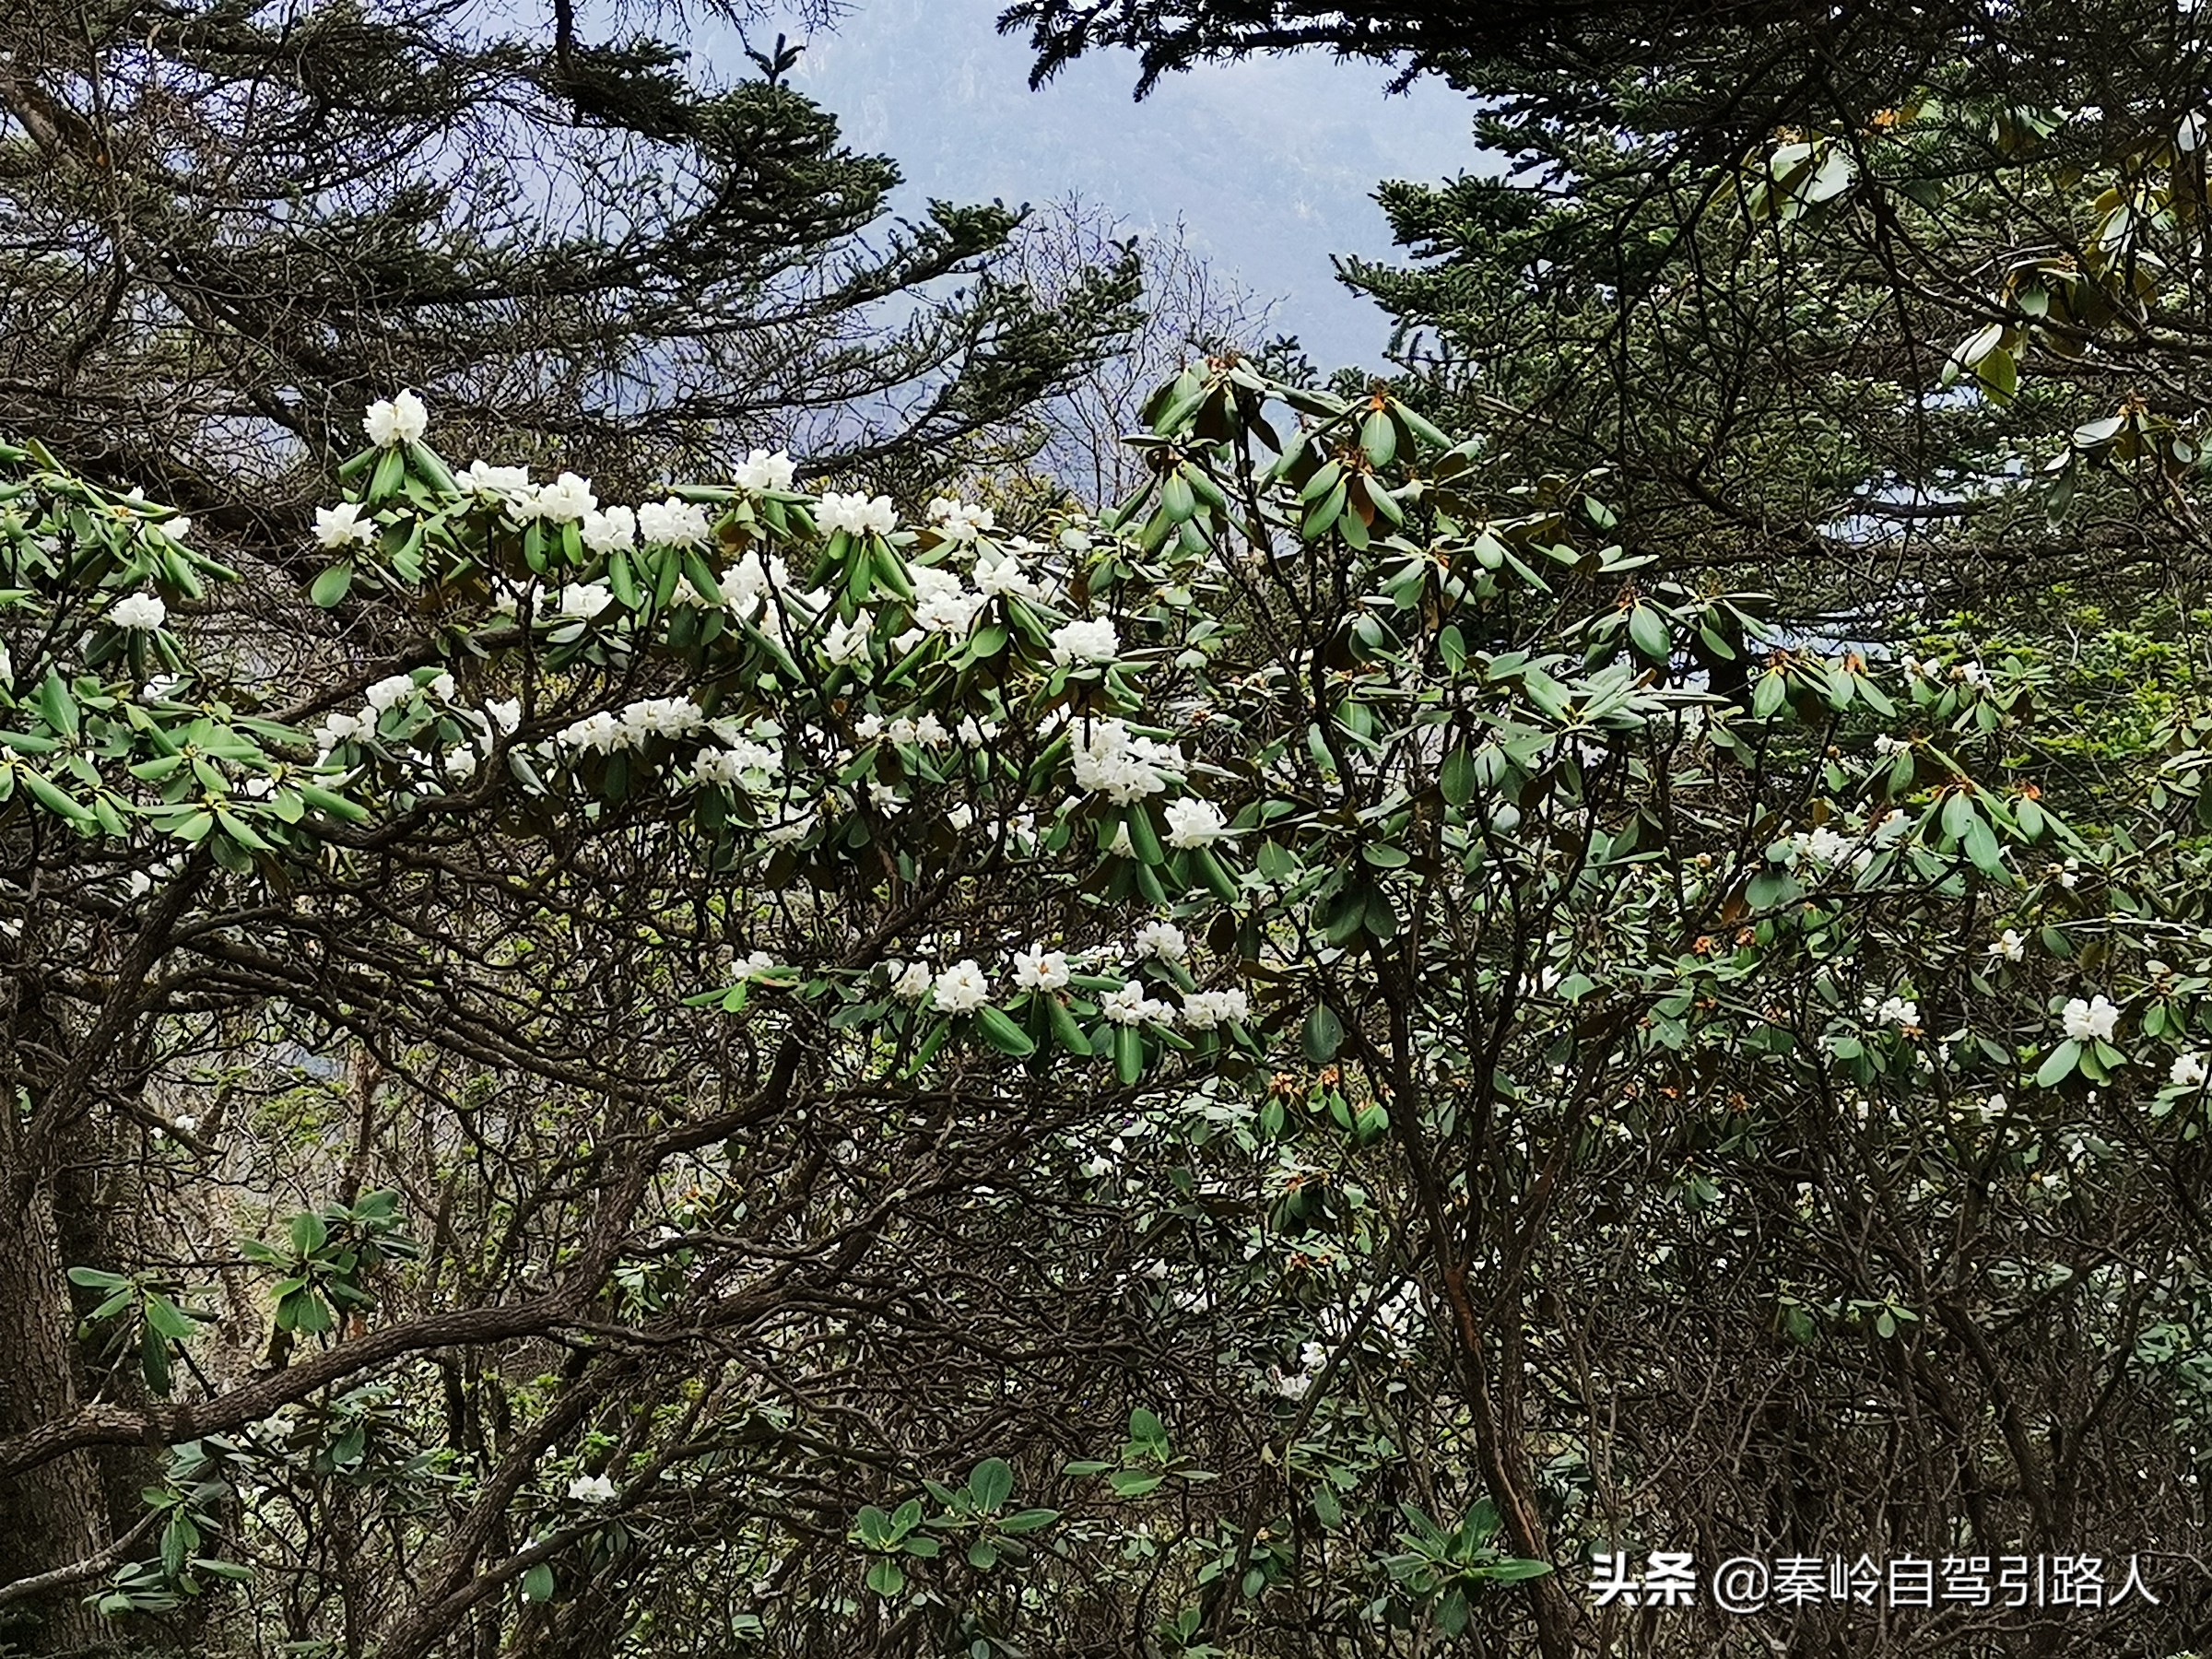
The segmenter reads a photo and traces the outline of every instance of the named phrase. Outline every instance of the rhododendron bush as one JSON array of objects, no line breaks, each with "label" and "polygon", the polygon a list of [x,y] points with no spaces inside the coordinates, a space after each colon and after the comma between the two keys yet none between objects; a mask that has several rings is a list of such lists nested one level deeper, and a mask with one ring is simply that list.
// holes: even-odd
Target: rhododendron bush
[{"label": "rhododendron bush", "polygon": [[[94,488],[33,443],[0,449],[0,943],[10,978],[4,1298],[17,1313],[0,1450],[15,1535],[0,1599],[34,1651],[85,1607],[114,1639],[255,1652],[1386,1653],[1473,1630],[1566,1653],[1589,1639],[1578,1579],[1593,1548],[1783,1535],[1815,1478],[1839,1527],[1870,1489],[1941,1512],[1963,1481],[1985,1524],[2033,1551],[2169,1524],[2144,1495],[2193,1482],[2198,1280],[2171,1217],[2202,1153],[2209,943],[2194,896],[2197,751],[2186,736],[2121,782],[2074,777],[2043,665],[1939,640],[1909,663],[1770,639],[1731,702],[1686,665],[1760,635],[1759,594],[1680,587],[1614,522],[1602,477],[1512,479],[1384,394],[1344,403],[1221,359],[1191,365],[1148,404],[1136,495],[1014,524],[982,500],[800,489],[788,456],[757,452],[736,477],[615,501],[580,476],[439,453],[436,408],[396,393],[301,539],[319,562],[305,583],[241,564],[162,506]],[[2155,1448],[2123,1474],[2078,1449],[2091,1410]],[[1714,1483],[1711,1461],[1746,1440],[1780,1451]],[[1932,1419],[1900,1475],[1899,1421]]]}]

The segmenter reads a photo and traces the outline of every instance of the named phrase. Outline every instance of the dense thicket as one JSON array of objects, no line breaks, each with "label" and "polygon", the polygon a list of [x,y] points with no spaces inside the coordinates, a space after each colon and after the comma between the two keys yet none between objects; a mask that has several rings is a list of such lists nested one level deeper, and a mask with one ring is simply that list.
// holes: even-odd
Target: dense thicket
[{"label": "dense thicket", "polygon": [[[298,376],[246,324],[182,312],[231,243],[180,231],[178,285],[71,123],[115,105],[149,161],[159,99],[118,100],[104,70],[24,91],[23,59],[0,60],[26,202],[110,193],[129,257],[104,267],[55,229],[10,291],[69,325],[2,333],[34,391],[0,453],[0,1621],[37,1654],[2178,1655],[2211,1622],[2212,1285],[2202,1194],[2212,1123],[2212,823],[2195,579],[2202,134],[2186,13],[2147,7],[2114,39],[2033,8],[1181,9],[1178,38],[1261,47],[1347,42],[1448,75],[1505,112],[1489,130],[1534,165],[1517,182],[1390,187],[1410,269],[1355,268],[1406,324],[1394,381],[1322,393],[1223,350],[1171,362],[1119,458],[1096,441],[1124,406],[1111,380],[1078,386],[1088,420],[1061,430],[1115,501],[818,490],[789,454],[752,447],[754,394],[823,416],[823,456],[927,480],[966,453],[997,461],[1043,431],[1020,400],[1077,372],[1121,301],[1118,245],[1074,222],[952,316],[1012,303],[1027,322],[935,367],[794,312],[748,264],[741,192],[695,294],[625,228],[402,236],[382,281],[469,286],[500,260],[529,289],[497,331],[484,312],[330,312],[355,331],[342,394],[289,429]],[[1836,1563],[2099,1556],[2115,1605],[1600,1606],[1586,1587],[1595,1552]],[[677,158],[786,156],[782,234],[817,255],[882,171],[769,79],[722,95],[668,91],[700,129],[606,150],[631,196]],[[570,74],[595,59],[557,18],[551,43],[448,39],[520,102],[372,108],[421,163],[581,110]],[[913,376],[960,385],[971,364],[1012,424],[930,426],[883,412]],[[564,310],[558,273],[577,260],[613,297]],[[182,134],[267,106],[211,92]],[[287,119],[335,119],[265,64]],[[1236,309],[1182,290],[1181,334]]]}]

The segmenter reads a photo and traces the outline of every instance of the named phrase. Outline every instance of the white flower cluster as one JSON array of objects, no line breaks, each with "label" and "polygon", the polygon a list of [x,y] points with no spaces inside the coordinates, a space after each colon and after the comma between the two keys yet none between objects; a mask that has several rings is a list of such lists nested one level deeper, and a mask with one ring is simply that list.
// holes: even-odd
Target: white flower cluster
[{"label": "white flower cluster", "polygon": [[2063,1028],[2067,1038],[2077,1042],[2112,1040],[2121,1010],[2100,993],[2091,999],[2074,998],[2065,1003],[2062,1015]]},{"label": "white flower cluster", "polygon": [[734,468],[733,480],[736,486],[751,493],[786,492],[792,489],[795,475],[795,465],[788,453],[781,451],[772,453],[765,449],[753,449],[747,461]]},{"label": "white flower cluster", "polygon": [[1024,550],[1037,550],[1029,543],[1013,547],[980,551],[972,574],[976,588],[985,595],[1017,597],[1037,604],[1051,603],[1057,590],[1055,585],[1033,574],[1018,555]]},{"label": "white flower cluster", "polygon": [[[925,712],[917,717],[896,717],[887,721],[882,714],[870,710],[855,722],[854,735],[864,743],[885,739],[898,746],[940,747],[950,742],[954,735],[935,713]],[[971,740],[966,729],[973,724],[972,718],[962,723],[961,740],[981,742],[981,727],[974,727],[978,736]]]},{"label": "white flower cluster", "polygon": [[1132,1026],[1144,1023],[1169,1025],[1174,1022],[1177,1011],[1173,1006],[1162,999],[1148,996],[1143,984],[1136,981],[1127,981],[1116,989],[1102,995],[1100,1001],[1100,1012],[1112,1023]]},{"label": "white flower cluster", "polygon": [[1102,618],[1071,620],[1050,633],[1052,659],[1062,665],[1076,663],[1111,663],[1115,660],[1119,648],[1118,635],[1111,620]]},{"label": "white flower cluster", "polygon": [[989,982],[975,960],[969,958],[935,974],[933,985],[935,1006],[947,1013],[956,1015],[971,1013],[989,1000]]},{"label": "white flower cluster", "polygon": [[1182,961],[1188,957],[1188,942],[1182,930],[1171,922],[1153,921],[1146,924],[1137,931],[1134,942],[1134,954],[1140,959],[1156,958],[1164,961]]},{"label": "white flower cluster", "polygon": [[617,748],[642,748],[654,737],[676,738],[689,735],[706,724],[703,711],[687,696],[643,699],[629,704],[618,713],[601,711],[577,720],[556,734],[555,741],[562,746],[607,753]]},{"label": "white flower cluster", "polygon": [[640,507],[636,515],[638,534],[647,542],[681,547],[701,546],[708,540],[711,526],[705,507],[670,495],[660,504],[648,503]]},{"label": "white flower cluster", "polygon": [[[1124,1025],[1183,1023],[1204,1031],[1249,1018],[1249,994],[1240,987],[1186,993],[1181,1007],[1150,993],[1142,981],[1128,979],[1100,997],[1100,1011],[1109,1021]],[[935,1007],[951,1014],[970,1013],[991,999],[991,979],[972,957],[936,971],[925,960],[887,962],[886,970],[893,997],[913,1004],[933,994]],[[1037,945],[1013,953],[1012,980],[1017,991],[1053,994],[1071,985],[1077,965],[1068,953]],[[1130,953],[1137,957],[1181,961],[1188,953],[1188,944],[1179,927],[1156,921],[1139,931]]]},{"label": "white flower cluster", "polygon": [[374,520],[363,516],[359,503],[342,502],[334,507],[315,509],[315,531],[318,542],[324,548],[335,550],[352,545],[367,545],[375,541],[380,531]]},{"label": "white flower cluster", "polygon": [[716,722],[710,724],[724,747],[713,749],[703,748],[694,761],[690,775],[700,783],[730,787],[765,785],[781,768],[783,757],[777,748],[734,730],[724,730],[725,723]]},{"label": "white flower cluster", "polygon": [[871,533],[887,537],[897,529],[897,516],[888,496],[867,497],[863,491],[851,493],[825,492],[817,502],[816,519],[819,527],[826,533],[842,532],[855,536]]},{"label": "white flower cluster", "polygon": [[388,400],[380,400],[371,405],[363,418],[363,429],[372,443],[381,448],[393,448],[404,443],[419,441],[428,430],[427,407],[414,392],[403,390]]},{"label": "white flower cluster", "polygon": [[1300,1371],[1293,1372],[1276,1372],[1274,1379],[1276,1392],[1287,1400],[1303,1400],[1326,1366],[1328,1351],[1323,1344],[1308,1340],[1300,1347]]},{"label": "white flower cluster", "polygon": [[1183,850],[1202,847],[1229,837],[1227,819],[1219,808],[1212,803],[1198,797],[1187,797],[1169,803],[1165,810],[1167,842],[1173,847]]},{"label": "white flower cluster", "polygon": [[1250,1016],[1249,995],[1242,988],[1233,986],[1213,991],[1192,992],[1184,995],[1182,1012],[1184,1023],[1195,1030],[1210,1030],[1230,1022],[1241,1022]]},{"label": "white flower cluster", "polygon": [[1104,794],[1115,804],[1129,805],[1166,790],[1169,774],[1181,771],[1181,758],[1171,746],[1131,731],[1124,720],[1107,718],[1078,726],[1073,735],[1072,768],[1078,787]]},{"label": "white flower cluster", "polygon": [[935,567],[916,565],[908,573],[916,596],[912,614],[916,627],[925,633],[942,633],[964,638],[990,596],[982,593],[970,590],[958,573]]},{"label": "white flower cluster", "polygon": [[1067,956],[1062,951],[1033,948],[1018,953],[1013,960],[1017,986],[1028,991],[1054,992],[1066,987],[1072,980],[1072,970]]},{"label": "white flower cluster", "polygon": [[458,477],[456,481],[462,488],[488,503],[501,502],[528,491],[531,487],[527,467],[495,465],[478,458]]},{"label": "white flower cluster", "polygon": [[933,525],[950,541],[964,544],[975,542],[982,534],[995,527],[994,512],[989,507],[963,502],[956,499],[936,497],[928,503],[926,513]]},{"label": "white flower cluster", "polygon": [[1917,1034],[1922,1028],[1920,1012],[1914,1000],[1893,994],[1881,999],[1877,1004],[1869,998],[1868,1007],[1875,1020],[1879,1024],[1891,1025],[1909,1034]]},{"label": "white flower cluster", "polygon": [[131,593],[117,601],[109,609],[107,619],[113,626],[129,631],[151,631],[161,628],[167,617],[166,606],[159,594],[144,592]]},{"label": "white flower cluster", "polygon": [[592,492],[590,481],[571,472],[562,472],[552,483],[526,487],[506,498],[508,513],[523,525],[540,521],[556,524],[585,522],[598,506],[598,498]]},{"label": "white flower cluster", "polygon": [[419,684],[411,674],[397,674],[380,679],[367,688],[363,709],[354,714],[335,712],[324,716],[312,734],[324,757],[340,744],[375,734],[381,715],[422,692],[451,704],[458,689],[451,674],[441,671]]}]

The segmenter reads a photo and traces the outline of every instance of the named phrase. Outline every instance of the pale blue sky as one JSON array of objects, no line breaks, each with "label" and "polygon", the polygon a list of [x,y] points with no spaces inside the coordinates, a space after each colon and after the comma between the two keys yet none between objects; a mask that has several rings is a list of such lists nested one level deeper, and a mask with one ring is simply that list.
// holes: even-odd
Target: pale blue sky
[{"label": "pale blue sky", "polygon": [[[1331,253],[1390,253],[1389,228],[1370,194],[1384,177],[1441,179],[1477,165],[1467,102],[1435,83],[1386,99],[1387,71],[1311,54],[1210,66],[1166,79],[1142,105],[1130,101],[1137,68],[1134,55],[1115,52],[1083,58],[1038,93],[1028,90],[1029,53],[1021,41],[994,32],[1004,0],[859,0],[836,33],[814,36],[791,84],[838,114],[852,144],[896,159],[907,179],[897,206],[914,212],[927,197],[1043,203],[1075,191],[1145,229],[1185,221],[1193,245],[1262,297],[1277,299],[1277,331],[1299,334],[1319,367],[1378,363],[1388,328],[1379,311],[1335,281]],[[749,73],[732,31],[700,30],[696,50],[719,76]]]}]

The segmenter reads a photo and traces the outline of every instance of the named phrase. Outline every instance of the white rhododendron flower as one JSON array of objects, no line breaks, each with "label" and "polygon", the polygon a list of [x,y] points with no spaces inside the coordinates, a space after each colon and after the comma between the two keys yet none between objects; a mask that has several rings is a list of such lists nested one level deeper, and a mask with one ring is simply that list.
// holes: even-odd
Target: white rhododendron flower
[{"label": "white rhododendron flower", "polygon": [[2077,1042],[2110,1040],[2114,1032],[2120,1010],[2100,994],[2087,1001],[2080,998],[2070,999],[2065,1005],[2062,1016],[2065,1032],[2067,1038]]},{"label": "white rhododendron flower", "polygon": [[[1164,744],[1133,732],[1120,719],[1104,719],[1078,726],[1074,733],[1071,766],[1077,786],[1105,795],[1118,805],[1128,805],[1166,789],[1168,771],[1180,766],[1179,756]],[[1126,825],[1122,825],[1115,849],[1126,856]]]},{"label": "white rhododendron flower", "polygon": [[994,558],[979,559],[972,574],[978,592],[989,596],[1013,596],[1041,603],[1046,597],[1045,586],[1031,575],[1018,558],[1011,552],[1003,552]]},{"label": "white rhododendron flower", "polygon": [[582,520],[580,532],[582,542],[589,550],[603,555],[632,547],[636,543],[637,519],[629,508],[614,506],[606,509],[587,512]]},{"label": "white rhododendron flower", "polygon": [[905,1001],[918,1001],[931,990],[935,977],[928,964],[923,961],[902,964],[894,960],[887,964],[891,977],[891,991],[896,997]]},{"label": "white rhododendron flower", "polygon": [[1241,988],[1230,987],[1217,991],[1193,993],[1184,998],[1182,1011],[1184,1022],[1194,1029],[1210,1030],[1224,1023],[1243,1020],[1249,1013],[1248,994]]},{"label": "white rhododendron flower", "polygon": [[416,688],[412,676],[402,674],[384,677],[370,686],[365,694],[366,702],[371,709],[380,713],[396,705],[414,694]]},{"label": "white rhododendron flower", "polygon": [[597,712],[575,721],[556,734],[556,742],[563,746],[606,753],[622,745],[624,735],[619,720],[612,712]]},{"label": "white rhododendron flower", "polygon": [[1032,949],[1017,953],[1014,961],[1016,983],[1022,988],[1034,991],[1055,991],[1065,988],[1072,980],[1072,971],[1065,952]]},{"label": "white rhododendron flower", "polygon": [[2177,1055],[2171,1064],[2169,1081],[2174,1085],[2188,1088],[2201,1087],[2208,1077],[2207,1055],[2201,1051]]},{"label": "white rhododendron flower", "polygon": [[700,782],[732,787],[743,785],[750,773],[763,781],[781,765],[781,755],[764,746],[741,738],[729,748],[702,750],[693,763],[692,774]]},{"label": "white rhododendron flower", "polygon": [[1997,939],[1987,946],[1987,953],[1990,957],[2016,962],[2021,960],[2025,955],[2025,939],[2015,930],[2008,928],[2003,931]]},{"label": "white rhododendron flower", "polygon": [[1169,1024],[1174,1019],[1174,1008],[1164,1001],[1147,997],[1140,982],[1129,981],[1100,997],[1100,1009],[1111,1022],[1123,1025],[1135,1025],[1142,1023]]},{"label": "white rhododendron flower", "polygon": [[464,782],[474,776],[478,767],[478,757],[473,749],[466,747],[456,747],[446,754],[441,764],[449,778],[456,782]]},{"label": "white rhododendron flower", "polygon": [[427,409],[420,398],[411,391],[401,391],[389,400],[380,400],[370,406],[363,418],[363,429],[372,443],[381,448],[393,448],[404,443],[419,441],[427,431],[428,421]]},{"label": "white rhododendron flower", "polygon": [[820,647],[824,658],[833,665],[849,666],[866,661],[869,655],[869,629],[865,618],[852,623],[835,621],[822,638]]},{"label": "white rhododendron flower", "polygon": [[977,962],[972,959],[966,959],[942,971],[936,975],[934,985],[935,1006],[946,1012],[956,1015],[971,1012],[988,1000],[988,981]]},{"label": "white rhododendron flower", "polygon": [[926,632],[962,636],[970,631],[977,616],[988,600],[988,594],[961,592],[934,597],[918,604],[913,612],[915,623]]},{"label": "white rhododendron flower", "polygon": [[522,713],[519,698],[493,701],[486,705],[485,712],[502,734],[511,735],[519,728]]},{"label": "white rhododendron flower", "polygon": [[478,457],[456,480],[460,487],[488,502],[503,502],[529,491],[530,482],[527,468],[520,466],[492,465]]},{"label": "white rhododendron flower", "polygon": [[1165,808],[1166,840],[1171,846],[1182,849],[1203,847],[1228,835],[1227,820],[1220,809],[1212,803],[1198,797],[1184,797],[1170,803]]},{"label": "white rhododendron flower", "polygon": [[827,533],[843,532],[854,535],[871,533],[888,536],[898,527],[893,503],[888,496],[870,498],[860,492],[846,494],[828,491],[818,499],[816,515],[820,528]]},{"label": "white rhododendron flower", "polygon": [[771,590],[788,586],[789,574],[783,559],[773,556],[764,563],[757,549],[750,549],[735,563],[721,572],[717,583],[728,603],[742,616],[749,617]]},{"label": "white rhododendron flower", "polygon": [[579,583],[564,586],[556,596],[555,608],[559,616],[576,618],[590,618],[597,616],[614,603],[612,590],[602,583]]},{"label": "white rhododendron flower", "polygon": [[647,543],[680,547],[699,546],[708,541],[711,523],[704,506],[672,496],[658,503],[646,503],[638,510],[637,519],[640,534]]},{"label": "white rhododendron flower", "polygon": [[594,1504],[603,1504],[615,1501],[619,1494],[608,1476],[578,1476],[571,1481],[567,1491],[571,1500]]},{"label": "white rhododendron flower", "polygon": [[1792,836],[1791,842],[1794,854],[1799,857],[1807,857],[1820,864],[1835,864],[1850,851],[1851,841],[1825,825],[1809,831],[1801,831]]},{"label": "white rhododendron flower", "polygon": [[1188,943],[1182,930],[1171,923],[1153,920],[1136,931],[1134,952],[1140,957],[1151,957],[1165,960],[1180,961],[1188,955]]},{"label": "white rhododendron flower", "polygon": [[373,521],[363,516],[359,503],[342,502],[334,507],[315,509],[315,533],[320,545],[326,548],[335,549],[355,544],[367,545],[376,540],[380,528]]},{"label": "white rhododendron flower", "polygon": [[313,735],[318,746],[326,752],[344,743],[367,735],[373,730],[373,721],[365,721],[359,717],[342,712],[333,712],[324,716],[314,731]]},{"label": "white rhododendron flower", "polygon": [[734,469],[733,481],[737,487],[752,493],[790,491],[795,474],[795,465],[788,453],[781,451],[772,453],[763,449],[753,449],[747,461]]},{"label": "white rhododendron flower", "polygon": [[166,605],[157,594],[140,592],[128,594],[115,602],[108,611],[108,619],[112,626],[131,631],[151,631],[161,627],[167,617]]},{"label": "white rhododendron flower", "polygon": [[1883,999],[1876,1009],[1875,1017],[1879,1023],[1896,1025],[1900,1030],[1914,1031],[1920,1028],[1921,1018],[1916,1003],[1911,999],[1892,995]]},{"label": "white rhododendron flower", "polygon": [[641,700],[625,707],[618,720],[626,738],[633,744],[652,736],[674,737],[696,730],[704,721],[703,712],[688,696]]},{"label": "white rhododendron flower", "polygon": [[547,522],[559,524],[582,521],[597,505],[597,499],[592,492],[589,481],[571,472],[562,472],[553,483],[538,487],[531,500],[535,516]]},{"label": "white rhododendron flower", "polygon": [[1052,631],[1050,637],[1053,660],[1057,664],[1078,662],[1110,663],[1114,659],[1120,644],[1112,623],[1104,618],[1074,620]]},{"label": "white rhododendron flower", "polygon": [[955,499],[939,497],[931,500],[927,508],[927,518],[947,539],[957,543],[973,543],[981,532],[994,529],[995,522],[994,511],[988,507],[964,502]]}]

